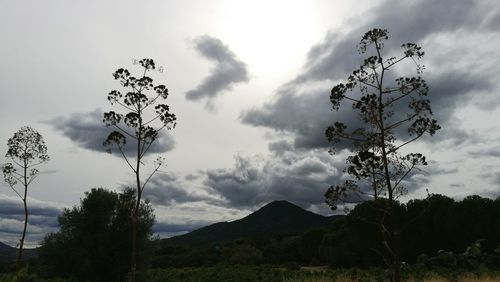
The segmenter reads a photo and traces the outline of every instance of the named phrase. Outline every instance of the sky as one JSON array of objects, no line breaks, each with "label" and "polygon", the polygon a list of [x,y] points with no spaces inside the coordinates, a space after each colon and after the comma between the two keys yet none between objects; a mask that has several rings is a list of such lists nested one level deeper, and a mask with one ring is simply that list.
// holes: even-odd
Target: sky
[{"label": "sky", "polygon": [[[211,223],[238,219],[274,200],[287,200],[309,210],[327,215],[332,213],[324,202],[323,194],[329,186],[338,184],[344,176],[346,151],[333,156],[328,153],[330,146],[324,134],[326,127],[341,118],[355,120],[355,113],[348,108],[334,113],[329,102],[330,88],[344,80],[363,60],[356,47],[365,32],[375,27],[388,29],[390,37],[384,49],[387,53],[401,54],[401,43],[416,42],[425,50],[423,78],[427,80],[434,113],[442,128],[435,136],[423,138],[407,147],[409,151],[425,153],[430,165],[408,179],[408,194],[401,200],[426,197],[426,190],[458,199],[474,194],[494,198],[500,195],[500,63],[500,6],[497,1],[431,0],[396,1],[271,0],[235,1],[224,0],[154,1],[14,1],[0,0],[0,163],[6,163],[7,140],[22,126],[31,126],[43,135],[51,160],[40,167],[41,175],[29,188],[30,223],[28,229],[27,246],[36,246],[47,233],[57,231],[57,217],[62,209],[78,205],[85,192],[96,186],[118,191],[134,182],[133,174],[118,154],[107,154],[101,145],[110,130],[102,122],[102,113],[113,109],[106,99],[108,92],[121,87],[111,74],[118,68],[125,68],[136,74],[141,70],[133,61],[151,57],[164,71],[151,74],[155,82],[164,84],[170,89],[167,103],[178,118],[176,128],[162,134],[158,144],[145,159],[144,171],[152,171],[154,159],[159,155],[165,156],[168,165],[148,183],[144,196],[153,204],[157,221],[154,231],[162,237],[184,233]],[[15,245],[22,231],[22,203],[6,183],[0,180],[0,241]],[[410,67],[396,71],[415,76]]]}]

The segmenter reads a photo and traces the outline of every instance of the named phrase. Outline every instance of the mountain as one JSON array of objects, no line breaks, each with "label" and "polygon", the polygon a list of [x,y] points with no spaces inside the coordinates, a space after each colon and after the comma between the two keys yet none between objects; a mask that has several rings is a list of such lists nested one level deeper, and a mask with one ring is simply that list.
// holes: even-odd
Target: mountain
[{"label": "mountain", "polygon": [[165,246],[196,245],[207,245],[219,242],[226,242],[244,238],[266,236],[271,236],[295,234],[304,232],[313,228],[329,226],[336,216],[327,217],[307,211],[287,201],[275,201],[266,205],[255,212],[241,219],[230,222],[223,222],[217,223],[198,229],[186,234],[161,240],[161,245]]},{"label": "mountain", "polygon": [[[0,243],[0,262],[5,261],[14,261],[16,258],[18,249],[10,246],[1,242]],[[24,248],[23,251],[23,260],[26,259],[35,258],[37,255],[37,249],[35,248]]]},{"label": "mountain", "polygon": [[10,260],[8,261],[15,259],[16,255],[17,249],[1,242],[0,243],[0,261],[5,261]]}]

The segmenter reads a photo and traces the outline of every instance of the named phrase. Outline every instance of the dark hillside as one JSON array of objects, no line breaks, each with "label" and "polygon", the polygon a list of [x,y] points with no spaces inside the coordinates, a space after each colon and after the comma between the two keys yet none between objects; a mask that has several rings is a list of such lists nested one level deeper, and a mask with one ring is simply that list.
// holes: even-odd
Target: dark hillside
[{"label": "dark hillside", "polygon": [[1,242],[0,243],[0,261],[7,261],[14,260],[16,256],[16,248],[10,246]]},{"label": "dark hillside", "polygon": [[216,223],[199,229],[186,234],[162,240],[162,246],[199,245],[207,245],[219,242],[225,242],[244,238],[293,234],[303,233],[313,228],[328,226],[335,217],[327,217],[307,211],[293,204],[286,201],[275,201],[270,203],[253,213],[241,219],[230,222],[226,222]]}]

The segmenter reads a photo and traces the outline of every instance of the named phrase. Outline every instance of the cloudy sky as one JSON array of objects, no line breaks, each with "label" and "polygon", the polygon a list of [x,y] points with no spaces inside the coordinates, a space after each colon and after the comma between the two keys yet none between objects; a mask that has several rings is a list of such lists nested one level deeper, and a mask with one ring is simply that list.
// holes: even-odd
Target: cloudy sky
[{"label": "cloudy sky", "polygon": [[[0,1],[0,162],[4,164],[7,140],[23,125],[32,126],[45,137],[51,159],[41,170],[41,175],[30,187],[31,222],[28,231],[28,245],[36,245],[45,233],[57,230],[57,215],[62,208],[78,204],[84,192],[94,187],[104,187],[118,191],[133,182],[133,175],[119,155],[105,153],[101,145],[109,131],[102,123],[102,113],[112,109],[106,98],[109,91],[120,87],[110,74],[121,66],[137,73],[134,59],[153,58],[165,71],[152,74],[156,82],[166,84],[169,89],[168,103],[178,118],[177,128],[164,133],[147,158],[145,170],[152,169],[152,161],[159,153],[166,157],[168,165],[146,188],[146,196],[154,205],[158,223],[154,229],[162,236],[178,234],[210,223],[237,219],[273,200],[288,200],[312,211],[329,214],[322,196],[326,189],[340,181],[347,152],[331,157],[324,131],[334,120],[353,116],[348,108],[337,113],[330,111],[329,96],[332,86],[346,78],[362,61],[355,47],[364,33],[374,27],[387,28],[391,34],[385,50],[397,54],[402,43],[415,42],[423,46],[427,56],[421,61],[427,67],[423,75],[429,84],[434,113],[443,128],[436,136],[412,144],[407,150],[425,153],[431,162],[424,172],[411,176],[407,198],[424,197],[425,189],[459,199],[472,194],[493,197],[500,195],[500,32],[500,7],[496,1],[434,0],[404,1],[261,0],[245,1],[115,1]],[[22,204],[6,183],[0,180],[0,241],[15,245],[22,230]]]}]

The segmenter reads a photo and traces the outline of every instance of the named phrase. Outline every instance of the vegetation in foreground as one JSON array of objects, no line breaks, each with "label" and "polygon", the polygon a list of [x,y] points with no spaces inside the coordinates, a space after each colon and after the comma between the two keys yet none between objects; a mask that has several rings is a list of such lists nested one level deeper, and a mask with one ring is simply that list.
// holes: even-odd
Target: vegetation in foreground
[{"label": "vegetation in foreground", "polygon": [[[375,252],[378,242],[376,225],[367,225],[363,219],[369,216],[378,216],[373,211],[376,201],[359,204],[348,216],[332,219],[332,224],[300,233],[245,238],[194,247],[187,245],[172,246],[167,240],[158,241],[150,235],[152,223],[151,208],[145,205],[142,223],[149,222],[144,228],[144,244],[143,251],[148,250],[147,246],[154,242],[156,251],[145,252],[137,281],[390,281],[390,273]],[[500,226],[497,220],[500,216],[500,199],[494,200],[473,196],[458,201],[439,195],[434,195],[424,200],[414,200],[397,206],[398,217],[413,217],[417,211],[420,215],[401,236],[406,243],[403,254],[404,261],[402,279],[409,281],[492,281],[500,276]],[[61,232],[48,236],[36,259],[30,259],[22,269],[15,268],[15,264],[0,266],[0,281],[122,281],[126,279],[130,257],[129,241],[130,221],[126,219],[133,202],[133,191],[126,191],[121,194],[100,189],[92,189],[81,202],[81,205],[65,211],[60,218]]]},{"label": "vegetation in foreground", "polygon": [[[139,274],[142,281],[234,281],[310,281],[390,281],[391,273],[385,269],[379,268],[357,269],[359,268],[339,269],[331,269],[323,267],[310,268],[290,269],[290,265],[278,266],[261,265],[260,266],[207,267],[197,268],[173,268],[157,270],[151,270]],[[473,272],[457,271],[459,270],[450,271],[438,270],[434,271],[422,269],[420,265],[402,267],[402,278],[406,281],[489,281],[500,281],[500,271],[484,270]]]},{"label": "vegetation in foreground", "polygon": [[[153,269],[137,273],[136,281],[143,281],[159,282],[168,281],[206,281],[210,282],[229,281],[239,282],[252,281],[314,282],[333,281],[345,282],[350,281],[389,281],[391,274],[388,270],[381,268],[371,268],[363,269],[355,268],[333,269],[326,267],[301,267],[291,264],[285,265],[269,265],[247,266],[243,265],[231,266],[196,267]],[[500,281],[500,269],[493,270],[484,268],[480,268],[475,271],[468,271],[461,269],[444,268],[428,269],[420,264],[402,266],[402,280],[407,281],[430,281],[434,282],[447,281]],[[83,281],[69,278],[41,278],[27,266],[17,271],[6,274],[0,274],[0,281],[11,282],[25,281],[42,282],[56,282]]]}]

